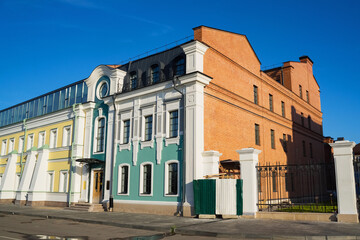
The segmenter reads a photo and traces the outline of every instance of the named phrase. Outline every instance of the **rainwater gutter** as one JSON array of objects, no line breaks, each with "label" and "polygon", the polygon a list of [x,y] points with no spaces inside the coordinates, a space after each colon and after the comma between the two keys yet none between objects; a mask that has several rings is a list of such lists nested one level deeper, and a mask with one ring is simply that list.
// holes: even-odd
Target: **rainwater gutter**
[{"label": "rainwater gutter", "polygon": [[23,169],[23,158],[25,147],[25,142],[27,131],[27,127],[26,120],[27,120],[26,117],[23,121],[24,131],[24,137],[23,144],[21,152],[20,161],[20,178],[22,177]]},{"label": "rainwater gutter", "polygon": [[178,76],[175,75],[173,79],[172,78],[173,84],[173,89],[180,93],[182,97],[181,97],[183,109],[183,146],[182,173],[182,197],[180,210],[178,212],[182,217],[184,214],[184,205],[185,201],[186,185],[186,163],[185,159],[186,149],[186,140],[185,136],[186,132],[186,119],[185,102],[185,98],[184,94],[181,90],[177,88],[176,84],[176,80],[178,80]]}]

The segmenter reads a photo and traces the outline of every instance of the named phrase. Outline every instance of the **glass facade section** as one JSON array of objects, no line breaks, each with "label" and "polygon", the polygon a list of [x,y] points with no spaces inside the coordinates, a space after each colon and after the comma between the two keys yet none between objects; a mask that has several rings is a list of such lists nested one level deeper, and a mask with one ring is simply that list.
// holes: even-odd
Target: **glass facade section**
[{"label": "glass facade section", "polygon": [[82,103],[87,102],[87,87],[85,82],[81,81],[60,89],[54,91],[23,103],[17,105],[4,110],[0,111],[0,127],[15,123],[21,122],[25,119],[27,119],[39,116],[46,114],[69,107],[76,103]]}]

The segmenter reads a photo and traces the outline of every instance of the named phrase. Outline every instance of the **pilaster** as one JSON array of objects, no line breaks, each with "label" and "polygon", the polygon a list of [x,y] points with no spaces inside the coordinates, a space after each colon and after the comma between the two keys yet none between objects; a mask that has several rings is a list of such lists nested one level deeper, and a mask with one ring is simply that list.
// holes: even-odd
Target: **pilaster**
[{"label": "pilaster", "polygon": [[0,189],[0,199],[15,199],[15,191],[17,190],[14,185],[16,176],[16,163],[18,155],[19,154],[13,153],[9,154],[8,155],[8,161],[5,170],[4,175],[3,173]]},{"label": "pilaster", "polygon": [[32,151],[27,154],[26,159],[24,170],[22,175],[18,190],[16,194],[16,200],[19,201],[25,201],[27,192],[29,190],[32,177],[33,177],[34,170],[36,162],[36,158],[38,153],[37,151]]},{"label": "pilaster", "polygon": [[353,148],[356,143],[345,140],[343,141],[337,141],[334,143],[330,143],[330,145],[333,149],[334,153],[334,159],[336,178],[337,199],[338,207],[338,213],[337,217],[339,222],[353,222],[358,223],[357,200],[356,196],[355,183],[354,171],[353,164]]},{"label": "pilaster", "polygon": [[255,216],[258,211],[257,202],[258,204],[258,195],[257,172],[256,167],[258,163],[258,156],[262,151],[252,148],[244,148],[240,150],[236,150],[239,154],[240,165],[241,173],[241,179],[243,179],[243,215],[251,215]]}]

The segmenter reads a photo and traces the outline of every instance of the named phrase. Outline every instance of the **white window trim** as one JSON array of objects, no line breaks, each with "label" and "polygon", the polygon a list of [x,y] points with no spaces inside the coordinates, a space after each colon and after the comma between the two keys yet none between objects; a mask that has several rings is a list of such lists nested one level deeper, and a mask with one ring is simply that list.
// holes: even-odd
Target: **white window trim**
[{"label": "white window trim", "polygon": [[[27,144],[27,148],[25,149],[30,150],[34,145],[34,134],[29,134],[27,139],[27,143],[25,144]],[[29,142],[32,137],[32,143],[33,144],[29,145]]]},{"label": "white window trim", "polygon": [[[175,144],[179,145],[180,143],[180,134],[184,134],[181,132],[180,131],[180,123],[182,116],[180,105],[180,99],[176,99],[175,101],[167,102],[165,107],[166,109],[166,118],[165,127],[166,131],[165,146],[167,146],[170,144]],[[178,130],[177,137],[173,138],[170,138],[170,112],[175,111],[177,110],[178,112]]]},{"label": "white window trim", "polygon": [[[131,169],[129,164],[120,164],[118,167],[118,186],[117,195],[125,196],[129,196],[130,190],[130,171],[131,173],[130,169]],[[122,174],[121,170],[123,166],[128,166],[128,185],[127,187],[128,191],[127,193],[123,193],[119,192],[121,191],[122,178],[121,179]]]},{"label": "white window trim", "polygon": [[[141,110],[142,114],[141,119],[141,137],[140,148],[142,149],[145,147],[149,147],[153,148],[154,146],[154,129],[156,125],[155,124],[155,109],[154,111],[155,105],[148,107]],[[145,141],[145,118],[149,116],[152,116],[152,131],[151,140]]]},{"label": "white window trim", "polygon": [[[50,132],[50,136],[49,147],[51,148],[55,148],[57,147],[58,135],[58,130],[56,127],[55,129],[51,129]],[[53,134],[55,134],[55,142],[53,142]]]},{"label": "white window trim", "polygon": [[18,153],[21,153],[23,150],[25,142],[25,140],[24,136],[20,136],[19,138]]},{"label": "white window trim", "polygon": [[109,96],[110,91],[110,87],[108,81],[104,80],[102,80],[98,85],[96,91],[96,97],[100,100],[103,98],[101,97],[100,96],[100,89],[104,82],[107,86],[108,90],[105,96],[103,97]]},{"label": "white window trim", "polygon": [[[164,196],[167,197],[175,197],[179,196],[179,194],[180,188],[179,190],[180,182],[180,165],[178,160],[170,160],[166,162],[165,163],[165,171],[164,178],[165,176],[164,187]],[[177,194],[175,195],[169,195],[168,193],[169,191],[168,186],[169,180],[168,182],[169,172],[169,164],[173,164],[171,163],[176,163],[178,166],[177,183]]]},{"label": "white window trim", "polygon": [[2,139],[1,148],[1,154],[2,156],[6,155],[7,145],[7,139],[3,140]]},{"label": "white window trim", "polygon": [[[71,125],[67,125],[69,126],[65,126],[63,127],[62,140],[62,145],[63,147],[70,146],[71,146],[72,133],[71,129],[72,129]],[[64,136],[66,129],[69,129],[69,135],[68,140],[69,138],[69,142],[70,143],[66,144],[66,140],[64,139],[68,139],[64,137]]]},{"label": "white window trim", "polygon": [[[64,193],[68,192],[69,175],[69,171],[65,170],[61,170],[59,173],[59,192],[60,192]],[[66,190],[65,192],[63,191],[64,187],[64,176],[63,178],[64,173],[66,173],[66,177],[67,179],[66,184],[67,182]]]},{"label": "white window trim", "polygon": [[[47,187],[46,191],[49,192],[54,192],[54,185],[55,175],[54,171],[48,171],[47,174],[48,174],[47,176],[46,189]],[[48,182],[49,179],[48,178],[51,173],[52,175],[52,186],[50,186],[50,190],[48,190],[48,185],[49,187]]]},{"label": "white window trim", "polygon": [[[93,148],[93,154],[103,154],[105,151],[106,145],[107,129],[107,123],[106,125],[107,120],[106,117],[101,114],[96,119],[95,117],[94,127],[94,131]],[[104,148],[102,152],[97,152],[97,147],[98,129],[98,124],[100,119],[101,119],[103,118],[105,119],[104,128]]]},{"label": "white window trim", "polygon": [[[153,196],[153,189],[154,181],[153,183],[154,169],[154,164],[151,162],[145,162],[141,164],[139,170],[140,168],[140,173],[139,190],[139,196]],[[143,173],[144,165],[148,165],[149,163],[151,166],[151,193],[149,194],[144,194],[143,191],[143,181],[144,175]]]},{"label": "white window trim", "polygon": [[14,151],[15,147],[15,138],[10,138],[9,141],[8,153],[12,153],[10,152]]},{"label": "white window trim", "polygon": [[[119,123],[118,125],[120,126],[119,131],[119,149],[120,151],[126,149],[130,151],[131,150],[132,134],[132,112],[131,110],[129,111],[120,113],[119,116]],[[125,120],[130,120],[130,125],[129,142],[124,144],[123,142],[124,130],[124,121],[127,121]]]},{"label": "white window trim", "polygon": [[[41,131],[40,133],[39,131],[38,138],[38,148],[39,148],[45,145],[46,143],[46,131]],[[45,143],[41,145],[40,140],[41,140],[40,136],[41,136],[42,133],[43,135],[43,143]]]}]

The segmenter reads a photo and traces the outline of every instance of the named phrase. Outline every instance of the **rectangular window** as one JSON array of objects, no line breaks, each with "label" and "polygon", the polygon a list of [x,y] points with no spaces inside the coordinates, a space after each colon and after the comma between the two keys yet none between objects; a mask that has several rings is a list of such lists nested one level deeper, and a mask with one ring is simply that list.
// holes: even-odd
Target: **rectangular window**
[{"label": "rectangular window", "polygon": [[277,173],[276,172],[272,172],[272,184],[273,192],[277,192],[277,186],[278,188],[277,183]]},{"label": "rectangular window", "polygon": [[306,92],[306,100],[309,104],[309,93],[307,89]]},{"label": "rectangular window", "polygon": [[68,182],[68,172],[66,171],[61,171],[60,174],[59,188],[59,192],[67,192]]},{"label": "rectangular window", "polygon": [[285,117],[285,104],[282,100],[281,102],[281,105],[282,117]]},{"label": "rectangular window", "polygon": [[258,104],[258,87],[255,85],[253,85],[254,97],[254,103],[257,104]]},{"label": "rectangular window", "polygon": [[303,156],[306,157],[306,148],[305,141],[302,141],[303,152]]},{"label": "rectangular window", "polygon": [[275,149],[275,132],[272,128],[271,130],[271,148],[274,149]]},{"label": "rectangular window", "polygon": [[41,147],[45,144],[45,132],[40,132],[39,134],[38,145],[39,149]]},{"label": "rectangular window", "polygon": [[145,136],[144,140],[147,141],[153,140],[152,139],[152,131],[153,121],[153,117],[151,114],[150,116],[146,116],[145,119]]},{"label": "rectangular window", "polygon": [[105,118],[100,118],[98,121],[98,125],[96,141],[96,151],[98,152],[102,152],[104,151],[105,139]]},{"label": "rectangular window", "polygon": [[304,126],[304,115],[301,111],[301,125]]},{"label": "rectangular window", "polygon": [[283,146],[284,152],[287,152],[287,138],[286,134],[283,134]]},{"label": "rectangular window", "polygon": [[286,191],[289,192],[293,192],[294,190],[294,183],[293,172],[289,172],[291,173],[285,173],[285,183]]},{"label": "rectangular window", "polygon": [[65,126],[63,129],[63,141],[62,146],[70,146],[71,142],[71,127],[69,126]]},{"label": "rectangular window", "polygon": [[129,176],[129,166],[121,166],[120,169],[120,185],[119,194],[128,194],[128,190]]},{"label": "rectangular window", "polygon": [[172,163],[168,164],[168,190],[167,194],[170,195],[177,195],[178,193],[178,163]]},{"label": "rectangular window", "polygon": [[57,142],[57,129],[52,129],[50,132],[50,148],[56,148]]},{"label": "rectangular window", "polygon": [[269,110],[272,111],[273,111],[273,95],[269,94]]},{"label": "rectangular window", "polygon": [[300,98],[303,98],[302,90],[302,86],[300,84],[299,87],[299,94]]},{"label": "rectangular window", "polygon": [[29,135],[28,134],[27,146],[27,150],[30,150],[33,146],[34,138],[33,134]]},{"label": "rectangular window", "polygon": [[14,149],[15,143],[15,139],[13,138],[12,137],[9,141],[9,147],[8,152],[11,153]]},{"label": "rectangular window", "polygon": [[147,165],[143,165],[143,189],[142,194],[151,194],[152,174],[152,166],[149,164],[145,164]]},{"label": "rectangular window", "polygon": [[177,110],[169,113],[170,117],[169,122],[169,137],[172,138],[177,137],[178,135],[178,110]]},{"label": "rectangular window", "polygon": [[20,136],[22,137],[19,137],[19,141],[18,152],[19,153],[23,152],[24,142],[24,136]]},{"label": "rectangular window", "polygon": [[123,122],[124,125],[123,130],[123,144],[125,144],[129,143],[130,131],[130,120],[126,120],[124,121]]},{"label": "rectangular window", "polygon": [[308,127],[311,131],[311,118],[309,114],[308,119]]},{"label": "rectangular window", "polygon": [[255,124],[255,143],[256,145],[260,145],[260,132],[259,125],[257,124]]},{"label": "rectangular window", "polygon": [[46,191],[51,192],[53,192],[54,173],[52,172],[48,172],[47,177],[47,186]]},{"label": "rectangular window", "polygon": [[3,140],[2,142],[1,151],[1,155],[6,155],[6,152],[7,148],[6,150],[7,146],[7,140]]},{"label": "rectangular window", "polygon": [[310,157],[313,158],[313,152],[312,143],[309,143]]}]

